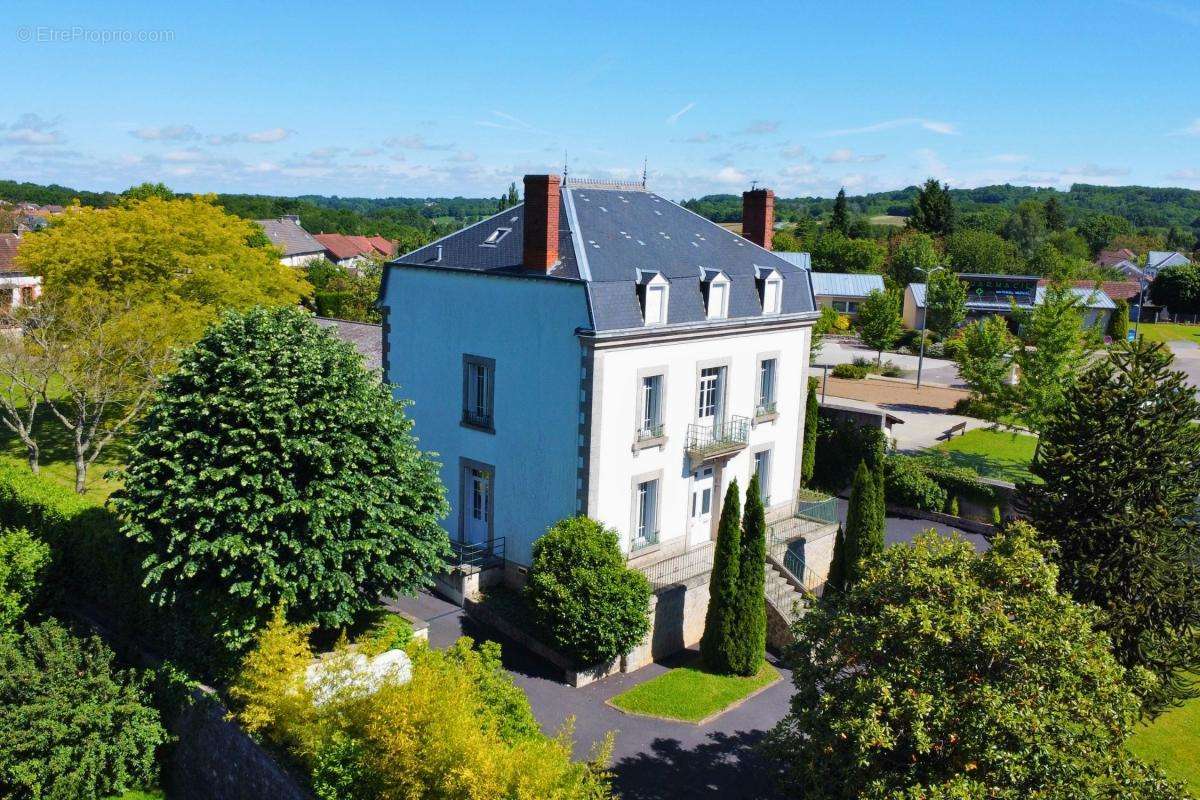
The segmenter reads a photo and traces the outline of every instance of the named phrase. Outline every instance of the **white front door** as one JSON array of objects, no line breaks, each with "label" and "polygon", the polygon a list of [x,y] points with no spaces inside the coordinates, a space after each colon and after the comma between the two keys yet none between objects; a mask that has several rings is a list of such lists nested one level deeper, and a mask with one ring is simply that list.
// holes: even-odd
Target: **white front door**
[{"label": "white front door", "polygon": [[465,509],[463,539],[466,544],[481,544],[489,542],[489,526],[491,515],[492,477],[490,471],[469,467],[464,470],[464,479],[466,483],[466,496],[467,508]]},{"label": "white front door", "polygon": [[714,502],[714,480],[712,467],[705,467],[692,474],[692,488],[689,508],[688,545],[697,544],[711,539],[711,521]]}]

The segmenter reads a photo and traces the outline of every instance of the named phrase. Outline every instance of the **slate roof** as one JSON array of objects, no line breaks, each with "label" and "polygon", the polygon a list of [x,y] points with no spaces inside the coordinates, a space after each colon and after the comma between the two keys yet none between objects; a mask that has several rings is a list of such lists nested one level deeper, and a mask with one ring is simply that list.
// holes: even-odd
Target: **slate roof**
[{"label": "slate roof", "polygon": [[324,246],[298,224],[288,219],[255,220],[273,244],[280,249],[285,257],[301,255],[318,255],[324,252]]},{"label": "slate roof", "polygon": [[[814,304],[807,271],[690,211],[651,192],[638,189],[591,188],[571,185],[562,188],[559,225],[559,263],[549,278],[586,281],[594,328],[599,331],[643,328],[643,320],[636,290],[639,270],[660,272],[669,284],[668,326],[706,321],[700,278],[703,270],[720,270],[730,278],[729,319],[760,317],[762,312],[756,280],[764,270],[776,269],[783,278],[782,314],[813,312]],[[392,263],[498,274],[530,275],[522,266],[524,204],[522,203],[405,255]]]},{"label": "slate roof", "polygon": [[368,370],[382,370],[382,325],[320,317],[314,317],[313,321],[319,326],[329,329],[335,336],[353,345],[363,357],[364,365]]},{"label": "slate roof", "polygon": [[882,275],[874,274],[858,274],[810,272],[814,295],[818,296],[865,297],[873,290],[884,291],[884,284]]},{"label": "slate roof", "polygon": [[1189,258],[1181,253],[1174,251],[1150,251],[1147,256],[1145,267],[1146,272],[1152,274],[1165,267],[1189,264],[1191,263]]},{"label": "slate roof", "polygon": [[[1072,286],[1072,290],[1080,299],[1086,308],[1097,309],[1115,309],[1115,303],[1105,292],[1094,288],[1094,283],[1086,282],[1083,286]],[[1007,304],[972,301],[969,296],[966,305],[968,309],[1006,311],[1011,307]],[[917,308],[923,308],[925,304],[925,295],[926,283],[910,283],[909,287],[912,291]],[[1043,302],[1046,289],[1045,285],[1039,285],[1036,290],[1035,306]],[[1029,307],[1018,303],[1018,307]]]}]

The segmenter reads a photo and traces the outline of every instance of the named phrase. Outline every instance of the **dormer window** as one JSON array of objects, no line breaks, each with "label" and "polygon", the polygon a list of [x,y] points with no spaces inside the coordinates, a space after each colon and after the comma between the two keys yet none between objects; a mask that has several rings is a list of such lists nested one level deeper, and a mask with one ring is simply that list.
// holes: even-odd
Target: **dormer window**
[{"label": "dormer window", "polygon": [[511,228],[505,227],[501,227],[493,231],[481,244],[481,246],[486,246],[495,247],[511,232]]},{"label": "dormer window", "polygon": [[701,268],[701,289],[706,308],[706,319],[723,319],[728,317],[729,301],[731,286],[728,276],[722,271]]},{"label": "dormer window", "polygon": [[638,270],[637,291],[645,326],[662,325],[667,323],[669,292],[669,282],[657,271]]},{"label": "dormer window", "polygon": [[762,307],[762,313],[767,316],[781,313],[782,287],[782,277],[778,271],[772,268],[756,267],[756,282]]}]

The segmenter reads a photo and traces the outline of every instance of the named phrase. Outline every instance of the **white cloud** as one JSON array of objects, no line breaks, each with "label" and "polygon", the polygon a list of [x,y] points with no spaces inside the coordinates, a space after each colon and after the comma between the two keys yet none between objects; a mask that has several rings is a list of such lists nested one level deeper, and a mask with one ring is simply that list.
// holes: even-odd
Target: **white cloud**
[{"label": "white cloud", "polygon": [[725,166],[712,176],[714,181],[726,184],[745,184],[749,182],[748,176],[743,172],[731,166]]},{"label": "white cloud", "polygon": [[951,123],[923,118],[912,117],[888,120],[860,127],[827,131],[819,135],[826,137],[831,137],[872,133],[907,127],[918,127],[931,132],[943,135],[955,135],[959,133],[957,126]]},{"label": "white cloud", "polygon": [[352,151],[351,155],[358,157],[368,157],[376,155],[381,152],[379,148],[367,146],[369,147],[361,147]]},{"label": "white cloud", "polygon": [[130,132],[131,135],[144,141],[181,141],[192,140],[201,138],[201,134],[191,125],[170,125],[168,126],[150,126],[142,127]]},{"label": "white cloud", "polygon": [[989,162],[996,163],[1013,164],[1025,162],[1029,160],[1029,156],[1023,154],[1011,153],[1001,153],[989,157],[985,160]]},{"label": "white cloud", "polygon": [[914,151],[918,161],[918,167],[921,173],[950,183],[949,168],[934,150],[925,148]]},{"label": "white cloud", "polygon": [[806,148],[801,145],[791,145],[784,148],[781,152],[782,157],[789,159],[794,159],[805,158],[807,154]]},{"label": "white cloud", "polygon": [[384,145],[391,148],[415,150],[447,150],[452,149],[454,145],[441,143],[437,144],[427,142],[423,136],[419,135],[406,135],[408,136],[390,137],[384,140]]},{"label": "white cloud", "polygon": [[1200,118],[1196,118],[1188,125],[1180,129],[1171,132],[1169,135],[1176,136],[1200,136]]},{"label": "white cloud", "polygon": [[752,135],[760,135],[774,133],[780,128],[780,122],[776,120],[756,120],[747,125],[741,133]]},{"label": "white cloud", "polygon": [[1121,167],[1105,167],[1092,163],[1086,163],[1081,165],[1064,167],[1059,174],[1068,177],[1077,177],[1108,178],[1129,175],[1130,169]]},{"label": "white cloud", "polygon": [[289,130],[279,127],[259,131],[250,133],[246,135],[246,141],[254,143],[272,143],[279,142],[285,139],[291,134]]},{"label": "white cloud", "polygon": [[822,159],[826,163],[869,163],[878,162],[886,157],[882,154],[856,154],[851,148],[840,148],[833,151]]},{"label": "white cloud", "polygon": [[718,140],[721,136],[708,131],[701,131],[687,137],[681,141],[688,143],[703,144],[712,142]]},{"label": "white cloud", "polygon": [[60,123],[60,118],[47,119],[35,114],[28,113],[22,115],[13,123],[7,127],[7,131],[3,136],[3,142],[31,146],[39,146],[59,144],[63,141],[63,136],[57,129]]},{"label": "white cloud", "polygon": [[1173,180],[1200,181],[1200,169],[1192,168],[1182,168],[1168,173],[1166,177]]},{"label": "white cloud", "polygon": [[162,156],[163,160],[174,162],[193,162],[205,160],[207,156],[205,152],[195,147],[180,149],[169,151]]},{"label": "white cloud", "polygon": [[695,107],[695,102],[689,102],[682,108],[676,112],[670,115],[666,119],[666,124],[671,125],[675,125],[681,117],[687,113]]},{"label": "white cloud", "polygon": [[451,161],[458,163],[469,163],[476,162],[478,158],[477,154],[471,151],[460,151],[450,158]]}]

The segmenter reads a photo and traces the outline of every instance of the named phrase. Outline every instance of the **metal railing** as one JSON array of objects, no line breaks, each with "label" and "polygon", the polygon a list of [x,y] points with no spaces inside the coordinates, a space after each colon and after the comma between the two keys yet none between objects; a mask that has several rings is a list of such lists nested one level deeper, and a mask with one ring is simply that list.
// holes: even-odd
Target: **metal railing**
[{"label": "metal railing", "polygon": [[473,543],[450,541],[452,555],[449,561],[450,567],[459,567],[468,566],[480,568],[504,563],[505,557],[505,537],[498,537],[489,542]]},{"label": "metal railing", "polygon": [[715,542],[709,541],[678,554],[650,564],[636,567],[647,578],[653,589],[659,589],[684,581],[712,570]]},{"label": "metal railing", "polygon": [[657,544],[659,540],[659,532],[656,530],[649,531],[639,536],[634,536],[631,542],[630,549],[632,553],[650,546]]},{"label": "metal railing", "polygon": [[838,523],[837,508],[837,498],[820,493],[801,489],[794,506],[793,517],[810,520],[826,524],[834,524]]},{"label": "metal railing", "polygon": [[770,402],[761,403],[756,406],[755,416],[758,417],[764,416],[776,413],[777,407],[776,402],[772,401]]},{"label": "metal railing", "polygon": [[637,437],[638,441],[643,441],[662,437],[664,432],[664,428],[662,424],[658,424],[650,426],[642,426],[637,432]]},{"label": "metal railing", "polygon": [[777,583],[773,586],[769,583],[766,588],[766,599],[769,604],[782,614],[789,623],[795,622],[803,613],[806,608],[805,596],[796,591],[789,583]]},{"label": "metal railing", "polygon": [[740,449],[746,446],[751,422],[747,417],[732,416],[727,419],[718,420],[709,425],[699,424],[689,424],[687,430],[687,449],[692,458],[707,458],[715,455]]}]

